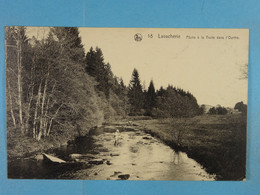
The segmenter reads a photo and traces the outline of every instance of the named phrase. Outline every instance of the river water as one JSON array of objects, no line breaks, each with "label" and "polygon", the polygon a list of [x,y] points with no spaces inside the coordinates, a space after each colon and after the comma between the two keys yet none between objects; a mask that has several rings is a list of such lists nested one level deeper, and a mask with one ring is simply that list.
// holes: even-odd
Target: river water
[{"label": "river water", "polygon": [[[8,163],[8,178],[19,178],[30,179],[34,178],[43,179],[73,179],[96,180],[116,180],[120,179],[137,180],[214,180],[214,176],[207,173],[195,160],[188,158],[186,153],[180,152],[176,152],[168,146],[167,146],[159,140],[142,131],[131,128],[126,128],[111,126],[106,126],[97,129],[88,136],[79,138],[72,144],[53,150],[47,152],[70,163],[57,165],[47,164],[42,160],[34,157],[25,159],[16,159]],[[114,146],[114,133],[117,128],[120,128],[118,144]]]}]

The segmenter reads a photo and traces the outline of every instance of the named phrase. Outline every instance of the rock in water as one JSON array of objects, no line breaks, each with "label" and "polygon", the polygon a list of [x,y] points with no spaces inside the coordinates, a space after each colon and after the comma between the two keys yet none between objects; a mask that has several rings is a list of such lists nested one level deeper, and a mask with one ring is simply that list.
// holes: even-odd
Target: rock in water
[{"label": "rock in water", "polygon": [[110,156],[119,156],[120,154],[115,153],[111,153]]},{"label": "rock in water", "polygon": [[89,164],[93,164],[98,165],[103,164],[103,159],[93,159],[89,161]]},{"label": "rock in water", "polygon": [[96,158],[96,156],[92,154],[86,154],[85,157],[88,158],[92,159]]},{"label": "rock in water", "polygon": [[120,171],[114,171],[114,174],[109,177],[114,177],[119,174],[123,172]]},{"label": "rock in water", "polygon": [[120,180],[125,180],[129,179],[130,175],[131,174],[120,174],[122,175],[118,175],[118,178],[122,179]]},{"label": "rock in water", "polygon": [[107,148],[103,147],[101,148],[99,148],[98,151],[101,152],[109,152],[109,150]]},{"label": "rock in water", "polygon": [[41,154],[39,154],[34,157],[37,161],[39,160],[43,160],[43,155]]},{"label": "rock in water", "polygon": [[82,157],[82,154],[71,154],[69,155],[71,159],[77,159]]}]

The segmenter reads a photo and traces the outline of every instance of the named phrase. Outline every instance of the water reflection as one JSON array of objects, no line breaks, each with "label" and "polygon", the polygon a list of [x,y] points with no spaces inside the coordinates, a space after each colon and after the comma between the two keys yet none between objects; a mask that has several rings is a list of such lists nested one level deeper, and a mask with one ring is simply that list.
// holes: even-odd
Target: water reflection
[{"label": "water reflection", "polygon": [[[16,160],[8,164],[8,178],[38,178],[45,179],[49,178],[74,179],[102,180],[107,179],[118,179],[119,174],[128,175],[130,180],[214,180],[201,167],[196,161],[187,157],[186,153],[175,151],[158,140],[141,131],[121,131],[118,145],[114,146],[114,129],[103,127],[94,132],[91,132],[89,136],[81,137],[71,142],[68,146],[49,151],[49,154],[52,154],[69,162],[66,166],[53,166],[44,164],[42,161],[37,161],[33,159],[21,160]],[[89,162],[92,160],[103,161],[103,163],[94,164]],[[74,156],[73,161],[71,156]]]}]

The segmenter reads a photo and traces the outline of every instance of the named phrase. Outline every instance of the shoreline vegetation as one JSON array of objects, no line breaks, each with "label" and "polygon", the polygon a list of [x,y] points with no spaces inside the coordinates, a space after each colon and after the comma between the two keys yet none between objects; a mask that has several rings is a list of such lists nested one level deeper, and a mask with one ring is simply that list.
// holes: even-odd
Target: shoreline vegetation
[{"label": "shoreline vegetation", "polygon": [[[246,119],[247,105],[239,101],[234,108],[226,108],[219,105],[209,108],[210,105],[199,105],[196,98],[190,91],[177,87],[179,83],[171,83],[167,86],[155,89],[153,80],[150,81],[148,88],[142,83],[138,70],[134,68],[129,84],[125,84],[122,79],[113,74],[110,63],[106,62],[101,48],[97,47],[85,51],[78,28],[74,27],[45,27],[46,37],[41,38],[28,37],[26,27],[9,26],[5,28],[6,74],[7,145],[7,154],[8,160],[15,158],[28,158],[38,152],[44,152],[49,149],[64,146],[70,141],[87,134],[94,128],[102,124],[114,121],[134,121],[138,128],[158,138],[174,149],[183,151],[203,165],[209,173],[216,173],[219,180],[242,180],[245,176],[246,144]],[[27,27],[32,28],[37,31],[37,27]]]},{"label": "shoreline vegetation", "polygon": [[[139,129],[157,138],[177,152],[179,151],[186,152],[189,157],[194,159],[204,167],[208,173],[215,174],[217,180],[241,180],[245,179],[245,172],[246,160],[244,157],[246,154],[246,116],[241,114],[225,115],[205,115],[207,114],[189,118],[177,118],[173,119],[167,118],[163,119],[154,119],[150,117],[140,116],[133,116],[126,119],[121,119],[104,122],[105,125],[116,125],[114,124],[129,125],[128,122],[130,119],[133,126],[128,126],[128,128]],[[73,139],[66,137],[56,136],[44,141],[39,142],[31,138],[29,138],[20,142],[16,138],[17,143],[14,148],[8,150],[8,157],[13,157],[10,159],[21,158],[32,158],[50,149],[53,149],[68,145],[68,143],[77,139],[77,134]],[[179,138],[173,134],[180,133],[182,137]],[[89,131],[95,131],[94,127]]]},{"label": "shoreline vegetation", "polygon": [[[136,120],[134,123],[143,128],[144,131],[159,139],[172,148],[177,151],[186,152],[189,157],[194,159],[204,167],[209,174],[216,174],[216,180],[243,180],[246,176],[246,132],[247,120],[245,115],[238,114],[236,115],[203,115],[190,118],[173,119],[174,121],[174,125],[171,119],[160,120],[156,119],[148,120]],[[178,137],[174,136],[174,134],[182,132],[181,143],[178,144]]]}]

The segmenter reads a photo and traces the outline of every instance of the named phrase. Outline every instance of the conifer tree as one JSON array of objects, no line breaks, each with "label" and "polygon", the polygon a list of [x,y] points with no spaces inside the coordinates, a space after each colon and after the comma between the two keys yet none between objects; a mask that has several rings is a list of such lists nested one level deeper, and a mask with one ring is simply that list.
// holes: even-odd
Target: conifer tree
[{"label": "conifer tree", "polygon": [[88,74],[93,77],[97,76],[96,75],[97,67],[95,63],[96,63],[95,60],[95,52],[92,46],[89,51],[86,55],[85,63],[86,63],[85,69]]},{"label": "conifer tree", "polygon": [[85,55],[83,46],[81,42],[81,38],[79,35],[79,33],[78,28],[74,27],[53,27],[55,28],[51,28],[51,33],[52,33],[56,36],[59,41],[60,45],[60,50],[65,56],[69,57],[73,61],[82,63]]},{"label": "conifer tree", "polygon": [[89,75],[95,78],[95,79],[98,83],[97,85],[97,89],[105,94],[108,99],[109,95],[110,89],[111,88],[111,84],[113,77],[112,70],[111,72],[111,67],[109,63],[106,63],[105,64],[102,50],[100,48],[96,47],[96,50],[92,50],[94,49],[91,47],[89,52],[87,53],[85,62],[86,64],[86,70]]},{"label": "conifer tree", "polygon": [[141,110],[143,107],[143,102],[144,100],[142,88],[140,81],[138,70],[134,69],[132,74],[132,78],[129,85],[129,89],[128,94],[130,106],[130,113],[134,115],[139,114],[140,114]]},{"label": "conifer tree", "polygon": [[154,107],[155,107],[156,103],[156,96],[153,80],[151,80],[149,85],[148,90],[146,94],[145,101],[145,105],[146,113],[149,115],[151,115],[151,112]]}]

